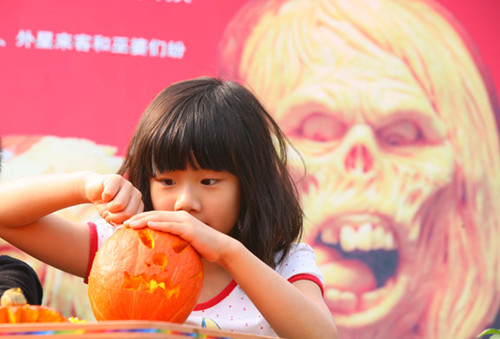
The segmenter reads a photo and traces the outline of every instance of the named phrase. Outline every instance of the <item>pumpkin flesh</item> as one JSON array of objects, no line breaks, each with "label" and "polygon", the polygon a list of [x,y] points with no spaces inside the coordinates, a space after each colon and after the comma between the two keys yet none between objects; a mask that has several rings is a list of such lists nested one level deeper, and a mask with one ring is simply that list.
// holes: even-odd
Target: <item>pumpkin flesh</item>
[{"label": "pumpkin flesh", "polygon": [[0,308],[0,323],[25,323],[48,322],[67,322],[68,320],[63,316],[59,312],[52,309],[44,306],[34,305],[24,305],[22,306],[6,306]]}]

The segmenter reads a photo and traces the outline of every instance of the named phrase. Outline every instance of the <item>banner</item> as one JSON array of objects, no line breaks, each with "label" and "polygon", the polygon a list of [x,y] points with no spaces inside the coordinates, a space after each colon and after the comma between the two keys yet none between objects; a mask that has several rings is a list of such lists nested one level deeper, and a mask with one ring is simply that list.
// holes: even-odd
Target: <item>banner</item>
[{"label": "banner", "polygon": [[[339,329],[339,338],[475,338],[483,328],[500,326],[497,316],[500,304],[500,214],[497,207],[500,200],[500,114],[498,103],[500,80],[500,47],[496,42],[500,26],[500,2],[493,0],[468,1],[324,0],[185,0],[57,1],[9,0],[0,2],[0,133],[4,149],[2,179],[35,174],[64,172],[88,169],[103,173],[116,172],[141,113],[161,89],[176,81],[203,75],[213,75],[242,82],[256,93],[304,158],[308,170],[297,173],[306,217],[304,241],[312,245],[325,278],[325,299]],[[29,260],[44,279],[45,303],[71,315],[92,319],[84,283],[30,258],[6,244],[0,250]],[[79,222],[98,217],[90,206],[82,206],[60,213]]]}]

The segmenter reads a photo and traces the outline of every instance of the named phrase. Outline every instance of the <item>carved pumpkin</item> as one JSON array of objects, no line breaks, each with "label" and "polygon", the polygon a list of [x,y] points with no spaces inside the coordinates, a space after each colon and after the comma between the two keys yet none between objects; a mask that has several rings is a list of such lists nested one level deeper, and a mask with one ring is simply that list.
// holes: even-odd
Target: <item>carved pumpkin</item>
[{"label": "carved pumpkin", "polygon": [[69,321],[57,311],[49,307],[37,305],[29,305],[20,288],[13,288],[5,291],[1,298],[0,309],[0,323],[23,323],[46,322],[65,322]]},{"label": "carved pumpkin", "polygon": [[192,311],[199,297],[203,281],[203,268],[200,256],[189,243],[177,236],[147,228],[137,230],[129,228],[121,228],[107,240],[103,244],[96,254],[89,277],[88,286],[88,293],[92,309],[97,320],[156,320],[183,323]]}]

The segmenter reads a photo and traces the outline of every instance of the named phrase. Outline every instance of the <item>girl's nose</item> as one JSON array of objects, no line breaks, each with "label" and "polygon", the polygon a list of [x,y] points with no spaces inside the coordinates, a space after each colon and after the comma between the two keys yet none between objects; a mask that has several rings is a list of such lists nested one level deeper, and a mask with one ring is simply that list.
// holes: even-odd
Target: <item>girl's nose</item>
[{"label": "girl's nose", "polygon": [[201,207],[201,203],[199,199],[195,189],[189,186],[184,186],[180,191],[180,193],[176,200],[174,207],[175,210],[178,211],[182,210],[187,212],[200,211]]}]

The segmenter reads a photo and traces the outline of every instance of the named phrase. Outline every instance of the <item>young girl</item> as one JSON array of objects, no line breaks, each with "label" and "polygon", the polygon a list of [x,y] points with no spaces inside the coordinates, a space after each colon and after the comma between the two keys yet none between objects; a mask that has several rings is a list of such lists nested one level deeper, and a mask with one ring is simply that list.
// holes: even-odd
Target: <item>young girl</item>
[{"label": "young girl", "polygon": [[[119,174],[101,176],[93,173],[73,173],[16,180],[0,184],[0,236],[26,252],[56,267],[83,277],[88,276],[96,250],[114,231],[113,225],[121,224],[135,228],[148,227],[178,235],[190,242],[203,258],[205,279],[199,302],[186,322],[199,325],[212,322],[224,330],[293,338],[337,338],[336,326],[322,296],[322,276],[315,263],[313,251],[307,244],[293,243],[301,237],[303,216],[292,179],[287,169],[287,142],[279,128],[252,93],[236,83],[210,78],[198,78],[177,83],[162,91],[147,108],[132,139]],[[57,217],[50,213],[69,206],[92,201],[104,219],[88,225],[79,225]]]}]

